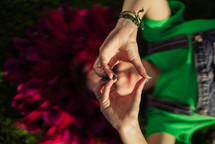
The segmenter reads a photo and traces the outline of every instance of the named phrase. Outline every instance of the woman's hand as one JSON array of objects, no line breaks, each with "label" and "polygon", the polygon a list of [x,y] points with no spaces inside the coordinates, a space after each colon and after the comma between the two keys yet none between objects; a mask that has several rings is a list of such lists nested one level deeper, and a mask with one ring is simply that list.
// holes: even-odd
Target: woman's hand
[{"label": "woman's hand", "polygon": [[105,75],[108,75],[111,79],[113,76],[113,74],[111,70],[119,61],[124,61],[132,63],[136,69],[139,74],[143,77],[148,77],[146,72],[141,62],[140,56],[139,55],[138,48],[136,40],[137,32],[137,27],[131,20],[127,19],[124,19],[120,18],[116,26],[108,36],[100,48],[99,56],[96,61],[94,65],[94,69],[95,73],[101,77]]},{"label": "woman's hand", "polygon": [[103,114],[105,117],[116,130],[120,133],[126,129],[134,128],[135,127],[139,127],[138,118],[140,99],[141,101],[141,95],[144,84],[146,82],[147,78],[141,78],[136,84],[133,91],[130,94],[122,96],[117,93],[113,88],[112,85],[114,84],[114,80],[106,81],[102,78],[95,89],[95,93],[100,103],[100,109]]}]

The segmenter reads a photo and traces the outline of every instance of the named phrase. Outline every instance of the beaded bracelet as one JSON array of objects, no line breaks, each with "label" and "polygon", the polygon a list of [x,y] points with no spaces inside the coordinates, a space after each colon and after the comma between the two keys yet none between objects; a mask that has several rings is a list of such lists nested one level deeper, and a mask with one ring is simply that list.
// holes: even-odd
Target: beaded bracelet
[{"label": "beaded bracelet", "polygon": [[[141,10],[139,10],[137,14],[136,14],[134,10],[128,11],[124,11],[120,13],[119,18],[128,18],[129,19],[137,25],[138,28],[141,24],[143,26],[141,28],[143,31],[144,27],[142,20],[139,15],[139,13],[143,12],[144,11],[143,7]],[[135,16],[132,16],[133,15]]]}]

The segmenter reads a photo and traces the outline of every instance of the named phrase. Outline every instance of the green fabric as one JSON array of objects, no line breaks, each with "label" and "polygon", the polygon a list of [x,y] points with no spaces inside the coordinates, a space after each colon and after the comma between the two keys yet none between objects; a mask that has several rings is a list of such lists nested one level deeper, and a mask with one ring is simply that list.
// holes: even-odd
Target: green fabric
[{"label": "green fabric", "polygon": [[145,17],[143,19],[145,27],[144,31],[142,33],[145,39],[149,42],[156,42],[174,37],[180,35],[187,34],[189,38],[189,48],[185,48],[177,49],[156,53],[146,57],[143,59],[149,60],[162,70],[162,72],[157,81],[155,88],[153,92],[153,96],[161,98],[167,100],[174,101],[186,104],[193,106],[193,116],[188,116],[179,114],[175,114],[163,111],[153,108],[149,109],[147,112],[148,123],[146,137],[153,133],[162,132],[170,134],[176,137],[177,141],[185,143],[190,144],[190,140],[193,133],[199,129],[206,126],[210,125],[215,124],[215,118],[213,117],[199,115],[194,112],[195,107],[197,103],[198,97],[198,93],[197,76],[194,64],[190,35],[194,33],[210,29],[215,27],[215,20],[198,20],[184,21],[183,17],[183,13],[185,9],[184,4],[178,1],[169,1],[170,6],[172,14],[169,18],[162,20],[158,21],[149,19]]}]

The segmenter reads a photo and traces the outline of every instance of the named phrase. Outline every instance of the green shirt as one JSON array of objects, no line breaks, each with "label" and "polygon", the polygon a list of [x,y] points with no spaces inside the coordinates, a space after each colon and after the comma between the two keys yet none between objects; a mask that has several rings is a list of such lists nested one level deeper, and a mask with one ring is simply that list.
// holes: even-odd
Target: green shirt
[{"label": "green shirt", "polygon": [[215,20],[198,20],[184,21],[183,14],[185,8],[184,4],[178,1],[170,1],[169,3],[171,10],[172,14],[169,18],[162,20],[157,21],[149,19],[145,17],[143,19],[145,27],[144,31],[142,33],[145,39],[149,42],[157,42],[185,34],[188,35],[189,47],[187,48],[176,49],[167,51],[159,52],[146,57],[143,59],[149,60],[162,70],[162,72],[157,80],[155,88],[153,92],[153,96],[163,99],[167,100],[174,101],[186,104],[193,106],[193,115],[189,116],[178,114],[171,113],[156,109],[152,108],[147,111],[148,124],[147,131],[147,136],[153,133],[162,132],[170,134],[176,137],[177,141],[189,144],[192,134],[199,129],[206,126],[210,125],[215,124],[215,117],[203,116],[198,114],[194,112],[194,110],[198,100],[198,89],[196,69],[195,68],[192,50],[191,38],[190,36],[194,33],[210,29],[215,27]]}]

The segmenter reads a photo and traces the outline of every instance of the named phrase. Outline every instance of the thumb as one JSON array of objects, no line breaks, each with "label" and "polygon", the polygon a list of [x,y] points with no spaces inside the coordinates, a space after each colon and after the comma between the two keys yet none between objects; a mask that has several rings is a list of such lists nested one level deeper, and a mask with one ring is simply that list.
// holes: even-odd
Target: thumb
[{"label": "thumb", "polygon": [[110,95],[111,86],[113,85],[114,81],[115,80],[111,80],[109,81],[108,81],[104,87],[104,89],[102,95],[102,96],[101,104],[104,108],[106,104],[107,107],[110,103],[109,97]]},{"label": "thumb", "polygon": [[98,56],[94,64],[93,69],[96,74],[100,77],[103,77],[105,74],[100,64],[100,59]]},{"label": "thumb", "polygon": [[148,78],[148,76],[144,67],[141,60],[139,55],[135,57],[133,58],[135,59],[131,60],[131,62],[134,66],[138,73],[143,77]]},{"label": "thumb", "polygon": [[143,77],[145,78],[142,78],[138,81],[137,82],[135,86],[133,91],[132,92],[132,96],[136,99],[134,100],[138,103],[140,103],[142,91],[145,84],[147,80],[147,78]]},{"label": "thumb", "polygon": [[109,67],[108,65],[109,61],[110,60],[103,56],[100,56],[100,61],[101,67],[102,67],[104,71],[111,80],[113,76],[113,75],[112,71]]}]

